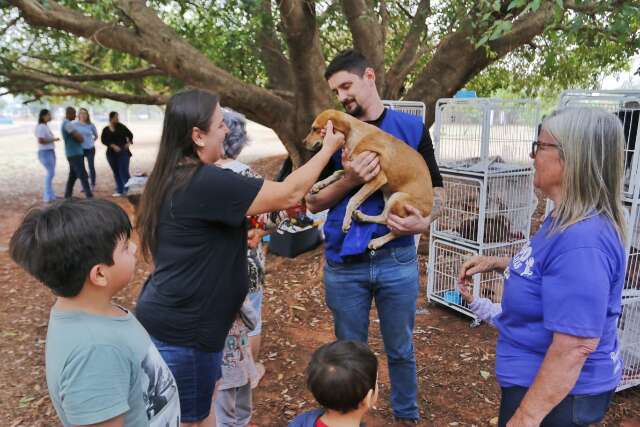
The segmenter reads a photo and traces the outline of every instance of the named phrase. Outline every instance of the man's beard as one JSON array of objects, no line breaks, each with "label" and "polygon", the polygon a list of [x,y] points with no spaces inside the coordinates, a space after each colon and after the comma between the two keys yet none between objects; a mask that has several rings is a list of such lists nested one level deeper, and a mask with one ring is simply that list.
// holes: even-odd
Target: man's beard
[{"label": "man's beard", "polygon": [[[361,117],[364,113],[362,106],[359,104],[353,99],[349,99],[342,103],[345,110],[348,114],[353,116],[357,118]],[[353,103],[354,105],[355,103],[355,108],[352,110],[348,110],[350,109],[346,106]]]}]

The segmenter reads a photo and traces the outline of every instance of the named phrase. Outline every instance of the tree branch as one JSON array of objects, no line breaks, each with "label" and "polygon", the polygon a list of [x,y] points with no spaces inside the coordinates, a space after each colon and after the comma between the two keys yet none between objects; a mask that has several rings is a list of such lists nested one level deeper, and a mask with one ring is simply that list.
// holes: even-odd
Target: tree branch
[{"label": "tree branch", "polygon": [[470,24],[449,35],[442,40],[432,58],[407,94],[406,99],[421,99],[428,106],[427,117],[428,121],[432,122],[435,114],[433,107],[438,98],[451,97],[471,79],[490,64],[498,60],[515,49],[529,42],[537,35],[542,34],[548,22],[553,18],[555,11],[555,2],[543,2],[539,9],[534,12],[530,12],[516,20],[512,27],[512,31],[489,43],[489,50],[482,46],[477,48],[472,40],[472,30]]},{"label": "tree branch", "polygon": [[162,22],[154,11],[146,6],[143,1],[117,0],[118,5],[136,25],[137,32],[118,24],[104,22],[61,5],[53,0],[48,0],[45,6],[36,0],[7,0],[10,4],[20,9],[23,18],[33,26],[56,28],[92,40],[104,47],[131,54],[144,60],[189,85],[216,91],[220,96],[223,103],[242,112],[250,119],[270,127],[275,128],[281,138],[285,137],[290,130],[281,118],[290,116],[293,112],[293,106],[281,98],[264,89],[243,82],[224,70],[214,65],[207,57],[176,34],[172,29]]},{"label": "tree branch", "polygon": [[430,0],[421,0],[416,13],[413,17],[410,27],[404,41],[402,48],[388,72],[386,81],[387,85],[384,96],[387,99],[398,99],[402,86],[407,75],[420,57],[419,52],[420,41],[423,35],[427,31],[426,20],[430,13]]},{"label": "tree branch", "polygon": [[269,87],[277,90],[290,91],[293,86],[293,78],[289,61],[284,54],[281,43],[276,34],[271,5],[271,0],[261,0],[258,9],[260,16],[260,29],[257,36],[260,57],[265,67],[269,80]]},{"label": "tree branch", "polygon": [[0,74],[13,81],[15,81],[19,84],[23,81],[36,83],[31,90],[37,95],[39,89],[49,85],[54,85],[71,89],[77,92],[97,97],[110,99],[131,104],[135,103],[137,104],[160,105],[166,104],[168,98],[164,95],[141,95],[120,93],[114,92],[88,85],[43,73],[30,70],[0,70]]},{"label": "tree branch", "polygon": [[376,83],[379,93],[383,94],[386,85],[384,61],[384,40],[383,29],[372,6],[364,0],[342,0],[342,4],[353,39],[353,47],[365,56],[372,65],[376,74]]},{"label": "tree branch", "polygon": [[55,77],[71,81],[81,82],[92,81],[100,81],[109,80],[120,81],[140,79],[151,76],[162,76],[167,74],[165,72],[154,67],[137,69],[118,73],[102,72],[94,74],[78,75],[67,75],[52,73],[46,71],[38,70],[25,66],[21,64],[21,66]]},{"label": "tree branch", "polygon": [[[279,4],[282,25],[289,49],[289,53],[296,97],[295,120],[295,127],[298,134],[302,135],[307,132],[312,121],[318,113],[327,108],[331,101],[331,95],[323,75],[326,64],[321,50],[316,21],[315,6],[313,0],[281,0]],[[300,164],[301,159],[294,159],[294,164]]]}]

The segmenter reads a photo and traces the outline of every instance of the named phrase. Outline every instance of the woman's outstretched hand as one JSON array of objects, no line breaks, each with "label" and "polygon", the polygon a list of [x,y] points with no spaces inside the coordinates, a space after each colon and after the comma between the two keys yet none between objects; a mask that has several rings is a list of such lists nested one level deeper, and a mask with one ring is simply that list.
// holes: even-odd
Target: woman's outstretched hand
[{"label": "woman's outstretched hand", "polygon": [[345,135],[338,131],[334,132],[333,123],[329,120],[325,128],[325,132],[322,147],[322,149],[329,150],[332,154],[339,149],[344,145],[345,141]]}]

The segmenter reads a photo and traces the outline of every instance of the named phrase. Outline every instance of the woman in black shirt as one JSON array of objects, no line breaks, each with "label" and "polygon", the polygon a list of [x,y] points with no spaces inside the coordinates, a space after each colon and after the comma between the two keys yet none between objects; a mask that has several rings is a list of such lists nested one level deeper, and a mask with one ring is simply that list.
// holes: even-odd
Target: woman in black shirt
[{"label": "woman in black shirt", "polygon": [[108,162],[113,172],[116,185],[116,192],[111,196],[118,197],[123,196],[127,191],[126,185],[130,177],[129,170],[129,165],[131,154],[129,148],[132,144],[133,136],[131,132],[126,126],[119,122],[119,117],[117,112],[113,111],[109,113],[109,125],[104,128],[101,135],[101,142],[108,147],[106,154]]},{"label": "woman in black shirt", "polygon": [[215,384],[220,377],[221,353],[228,332],[248,291],[247,259],[247,216],[280,210],[296,205],[309,190],[332,155],[344,142],[344,136],[328,127],[322,150],[282,182],[274,182],[242,176],[214,165],[223,153],[223,142],[227,131],[217,96],[204,90],[189,90],[174,95],[167,105],[158,156],[141,199],[136,220],[143,254],[152,258],[155,269],[143,288],[137,304],[137,317],[150,334],[176,379],[180,396],[182,422],[196,426],[212,425],[213,414],[209,415]]}]

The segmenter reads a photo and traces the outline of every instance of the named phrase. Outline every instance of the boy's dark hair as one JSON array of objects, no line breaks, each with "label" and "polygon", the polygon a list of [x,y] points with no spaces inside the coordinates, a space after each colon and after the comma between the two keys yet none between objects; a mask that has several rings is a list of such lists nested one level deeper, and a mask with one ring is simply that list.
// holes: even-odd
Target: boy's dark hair
[{"label": "boy's dark hair", "polygon": [[114,116],[118,115],[118,112],[114,111],[111,111],[109,114],[109,121],[113,119]]},{"label": "boy's dark hair", "polygon": [[378,362],[376,357],[366,344],[353,341],[336,341],[319,347],[314,353],[307,369],[307,386],[317,401],[326,409],[334,410],[344,414],[356,410],[369,391],[375,388],[377,378]]},{"label": "boy's dark hair", "polygon": [[99,199],[88,200],[66,200],[43,207],[32,208],[26,215],[10,240],[9,253],[12,259],[29,273],[52,290],[55,295],[66,297],[72,297],[79,294],[91,269],[98,264],[113,265],[113,254],[119,239],[130,238],[132,227],[126,212],[113,202]]},{"label": "boy's dark hair", "polygon": [[325,79],[328,80],[331,76],[340,71],[347,71],[362,77],[366,69],[371,66],[365,56],[353,49],[349,49],[339,53],[329,64],[326,69],[324,75]]}]

